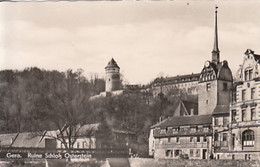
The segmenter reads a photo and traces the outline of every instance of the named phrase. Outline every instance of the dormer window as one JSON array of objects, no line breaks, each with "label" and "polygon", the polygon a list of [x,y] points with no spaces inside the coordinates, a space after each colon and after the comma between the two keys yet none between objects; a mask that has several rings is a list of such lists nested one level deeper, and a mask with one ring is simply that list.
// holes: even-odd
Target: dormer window
[{"label": "dormer window", "polygon": [[197,128],[196,127],[192,127],[190,130],[191,133],[195,133],[197,130]]},{"label": "dormer window", "polygon": [[166,134],[166,129],[161,129],[160,134]]},{"label": "dormer window", "polygon": [[208,132],[209,130],[209,128],[207,127],[203,127],[203,132]]}]

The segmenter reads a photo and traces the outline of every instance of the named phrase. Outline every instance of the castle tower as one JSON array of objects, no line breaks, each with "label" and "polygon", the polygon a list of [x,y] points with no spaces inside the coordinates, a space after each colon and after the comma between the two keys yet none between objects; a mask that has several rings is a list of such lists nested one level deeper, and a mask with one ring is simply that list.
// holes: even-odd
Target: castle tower
[{"label": "castle tower", "polygon": [[229,104],[231,100],[231,91],[233,79],[231,71],[226,60],[220,62],[220,56],[218,46],[218,40],[217,17],[217,8],[219,7],[216,7],[215,12],[215,23],[214,42],[212,54],[212,61],[206,61],[200,75],[198,87],[198,103],[199,115],[212,114],[216,112],[223,112],[219,110],[225,110],[225,112],[228,112]]},{"label": "castle tower", "polygon": [[108,62],[108,64],[105,68],[106,77],[105,75],[106,84],[106,92],[111,92],[117,90],[121,89],[120,88],[120,68],[117,64],[115,60],[113,58]]}]

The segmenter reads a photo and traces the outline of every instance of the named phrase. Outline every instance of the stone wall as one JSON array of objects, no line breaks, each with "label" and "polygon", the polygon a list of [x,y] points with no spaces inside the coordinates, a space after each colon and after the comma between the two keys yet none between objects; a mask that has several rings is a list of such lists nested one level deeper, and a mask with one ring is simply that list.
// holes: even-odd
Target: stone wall
[{"label": "stone wall", "polygon": [[155,160],[157,159],[139,158],[130,158],[129,160],[131,167],[177,167],[193,167],[197,166],[204,167],[260,167],[260,160],[256,161],[235,160],[179,160],[165,159],[161,159]]}]

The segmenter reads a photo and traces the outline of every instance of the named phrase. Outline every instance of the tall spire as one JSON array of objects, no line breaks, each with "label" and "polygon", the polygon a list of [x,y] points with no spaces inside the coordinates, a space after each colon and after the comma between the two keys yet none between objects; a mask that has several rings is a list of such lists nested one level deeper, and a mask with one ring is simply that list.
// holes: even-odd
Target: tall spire
[{"label": "tall spire", "polygon": [[219,51],[220,53],[218,46],[218,34],[217,19],[217,12],[218,6],[216,6],[215,9],[215,27],[214,38],[214,42],[212,54],[212,62],[216,64],[216,66],[219,62]]}]

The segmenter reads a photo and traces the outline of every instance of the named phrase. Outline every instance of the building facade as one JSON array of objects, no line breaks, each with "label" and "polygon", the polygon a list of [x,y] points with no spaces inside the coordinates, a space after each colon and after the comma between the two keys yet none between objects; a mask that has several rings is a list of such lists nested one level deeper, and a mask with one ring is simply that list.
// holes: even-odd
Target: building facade
[{"label": "building facade", "polygon": [[176,159],[180,158],[199,159],[208,159],[212,152],[212,129],[211,125],[212,123],[212,119],[211,115],[196,115],[192,116],[173,117],[165,120],[153,126],[151,129],[149,140],[149,154],[157,158],[171,158]]},{"label": "building facade", "polygon": [[244,57],[243,62],[238,71],[238,76],[237,74],[238,81],[234,85],[233,101],[232,101],[230,109],[229,126],[227,133],[228,141],[228,149],[225,151],[221,150],[216,152],[216,157],[220,159],[260,159],[260,117],[259,113],[260,109],[260,75],[259,71],[260,55],[255,54],[252,50],[248,49],[245,53]]},{"label": "building facade", "polygon": [[150,138],[149,140],[150,144],[150,155],[154,155],[155,158],[178,158],[179,155],[193,159],[206,159],[212,157],[216,148],[226,150],[228,147],[228,136],[229,108],[231,100],[233,81],[232,73],[226,60],[220,62],[220,52],[218,46],[217,12],[217,8],[216,6],[215,15],[215,21],[214,42],[211,61],[207,60],[205,63],[203,68],[196,81],[194,80],[196,87],[198,97],[197,102],[188,102],[182,101],[179,108],[175,111],[173,117],[151,127]]},{"label": "building facade", "polygon": [[172,77],[160,78],[156,78],[153,82],[151,89],[154,98],[160,95],[160,93],[163,93],[165,95],[171,94],[172,93],[176,94],[175,90],[182,90],[184,94],[185,93],[191,95],[197,95],[198,93],[197,87],[200,74],[198,73],[194,74],[186,75],[180,75]]}]

